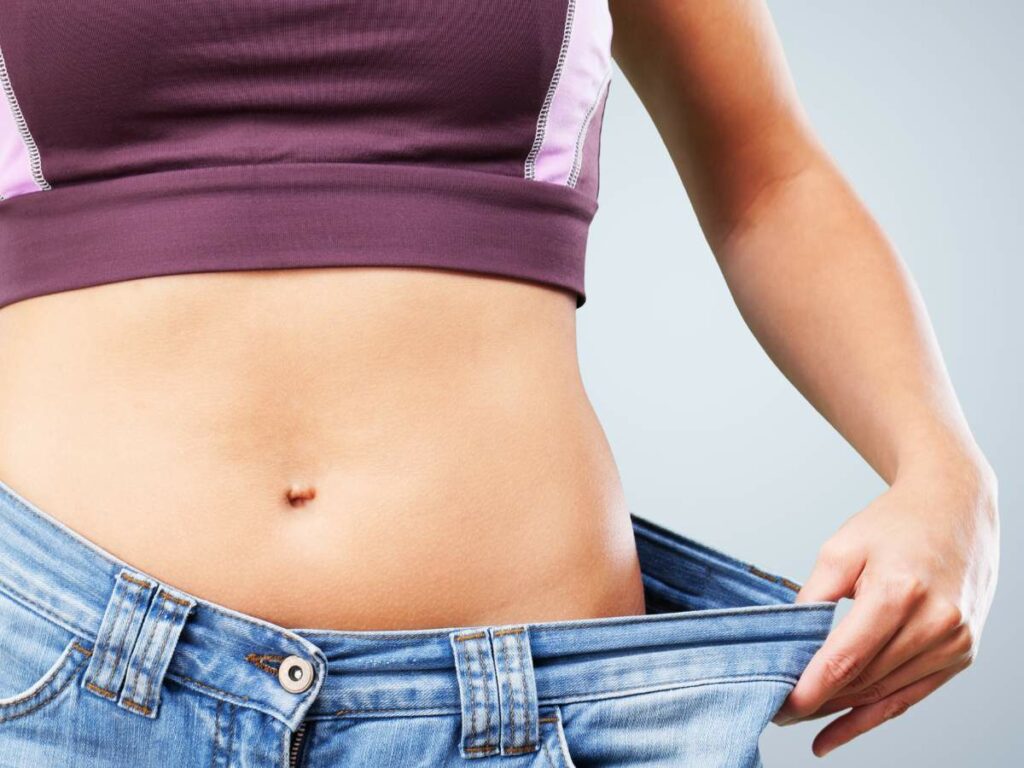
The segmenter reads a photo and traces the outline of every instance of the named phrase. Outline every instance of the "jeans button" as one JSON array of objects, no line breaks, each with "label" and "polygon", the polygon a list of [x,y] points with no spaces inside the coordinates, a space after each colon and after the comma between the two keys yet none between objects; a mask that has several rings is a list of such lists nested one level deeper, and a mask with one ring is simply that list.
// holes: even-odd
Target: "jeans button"
[{"label": "jeans button", "polygon": [[314,670],[310,662],[298,656],[290,655],[281,662],[278,672],[278,678],[281,685],[284,689],[292,693],[300,693],[308,689],[313,683]]}]

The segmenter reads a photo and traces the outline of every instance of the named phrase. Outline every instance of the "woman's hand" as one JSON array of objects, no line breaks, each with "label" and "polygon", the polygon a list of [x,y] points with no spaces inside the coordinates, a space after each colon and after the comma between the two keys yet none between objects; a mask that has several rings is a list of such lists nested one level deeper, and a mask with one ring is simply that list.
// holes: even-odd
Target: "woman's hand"
[{"label": "woman's hand", "polygon": [[855,598],[851,611],[836,625],[773,720],[783,725],[824,716],[853,707],[818,733],[811,748],[818,757],[902,713],[974,662],[997,581],[999,530],[996,484],[992,470],[958,466],[900,476],[887,492],[849,520],[822,546],[814,568],[795,602]]}]

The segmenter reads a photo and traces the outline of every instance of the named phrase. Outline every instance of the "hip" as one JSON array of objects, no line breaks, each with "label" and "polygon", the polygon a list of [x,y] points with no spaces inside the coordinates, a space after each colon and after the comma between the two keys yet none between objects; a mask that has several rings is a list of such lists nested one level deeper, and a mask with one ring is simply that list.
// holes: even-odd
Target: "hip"
[{"label": "hip", "polygon": [[638,517],[630,517],[642,574],[645,606],[639,615],[563,621],[521,622],[388,631],[352,631],[280,626],[197,597],[122,560],[82,538],[0,484],[0,652],[5,660],[0,677],[0,752],[6,765],[44,767],[74,764],[87,754],[92,767],[244,765],[253,768],[410,765],[457,766],[515,756],[517,765],[558,768],[586,765],[723,768],[760,768],[759,737],[830,630],[836,602],[793,603],[800,585]]}]

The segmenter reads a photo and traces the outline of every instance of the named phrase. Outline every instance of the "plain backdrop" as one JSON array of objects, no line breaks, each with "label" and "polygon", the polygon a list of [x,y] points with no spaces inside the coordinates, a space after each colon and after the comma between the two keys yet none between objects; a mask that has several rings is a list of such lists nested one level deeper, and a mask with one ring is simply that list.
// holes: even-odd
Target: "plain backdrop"
[{"label": "plain backdrop", "polygon": [[[766,766],[1015,766],[1024,754],[1024,728],[1021,724],[1022,585],[1020,504],[1024,484],[1021,467],[1024,301],[1022,116],[1024,3],[873,0],[859,2],[779,0],[769,4],[803,101],[821,138],[905,259],[922,290],[963,408],[1000,479],[1002,554],[997,592],[975,664],[907,712],[819,759],[809,751],[813,736],[837,715],[784,728],[770,724],[760,741]],[[600,202],[588,246],[587,303],[578,313],[581,364],[587,389],[611,442],[631,506],[636,512],[799,582],[809,574],[821,542],[886,487],[882,481],[773,366],[739,316],[655,127],[620,69],[615,70],[604,124]],[[852,603],[842,601],[835,621],[840,622]]]}]

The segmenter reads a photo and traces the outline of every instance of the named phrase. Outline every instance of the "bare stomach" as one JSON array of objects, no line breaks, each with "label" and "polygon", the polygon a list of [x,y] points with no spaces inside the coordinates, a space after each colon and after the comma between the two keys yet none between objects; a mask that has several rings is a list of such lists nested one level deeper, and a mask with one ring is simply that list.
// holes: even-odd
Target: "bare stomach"
[{"label": "bare stomach", "polygon": [[0,310],[0,479],[50,515],[128,563],[197,596],[290,628],[402,629],[643,614],[642,586],[627,508],[610,449],[582,386],[576,357],[575,302],[569,294],[529,283],[439,270],[348,267],[175,275],[116,283],[24,300]]}]

